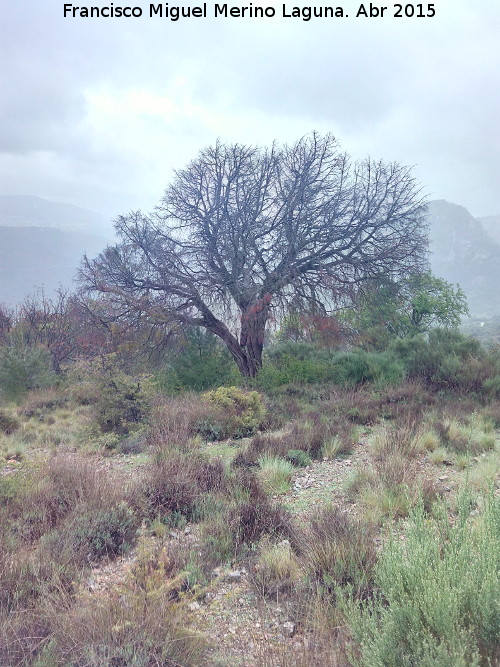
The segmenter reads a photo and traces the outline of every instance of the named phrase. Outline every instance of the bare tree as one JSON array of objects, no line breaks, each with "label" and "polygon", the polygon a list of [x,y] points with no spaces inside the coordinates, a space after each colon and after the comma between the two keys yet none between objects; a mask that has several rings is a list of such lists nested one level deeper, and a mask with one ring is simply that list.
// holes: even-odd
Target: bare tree
[{"label": "bare tree", "polygon": [[42,288],[33,294],[26,297],[18,308],[16,320],[16,327],[21,334],[25,343],[29,345],[45,345],[50,352],[53,368],[56,373],[60,373],[62,364],[75,358],[80,350],[78,339],[79,327],[75,317],[75,300],[68,290],[60,287],[52,298],[46,295]]},{"label": "bare tree", "polygon": [[184,170],[178,171],[153,215],[147,216],[137,212],[118,218],[116,228],[122,242],[105,250],[94,262],[85,258],[81,273],[84,287],[91,292],[103,292],[115,302],[115,312],[147,311],[161,320],[205,327],[224,341],[244,376],[255,376],[261,366],[265,328],[272,312],[292,302],[321,310],[346,294],[354,284],[381,275],[408,275],[425,263],[426,237],[423,221],[426,205],[408,167],[369,160],[352,163],[332,136],[321,137],[315,133],[290,146],[274,145],[267,149],[219,143],[203,151]]}]

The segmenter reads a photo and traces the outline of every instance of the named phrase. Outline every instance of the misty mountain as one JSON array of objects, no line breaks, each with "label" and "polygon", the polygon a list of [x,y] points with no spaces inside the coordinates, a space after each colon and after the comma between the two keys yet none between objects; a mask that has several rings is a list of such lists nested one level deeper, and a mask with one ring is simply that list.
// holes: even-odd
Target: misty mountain
[{"label": "misty mountain", "polygon": [[14,305],[42,285],[48,295],[60,286],[70,287],[84,253],[94,256],[104,248],[112,237],[112,223],[104,216],[75,206],[48,201],[35,196],[0,196],[0,303]]},{"label": "misty mountain", "polygon": [[432,270],[435,274],[453,283],[459,283],[467,296],[471,315],[486,318],[500,313],[500,245],[486,230],[481,221],[473,217],[464,207],[441,200],[430,202],[428,216]]},{"label": "misty mountain", "polygon": [[104,248],[107,243],[106,239],[81,233],[41,227],[0,227],[0,302],[13,306],[21,301],[26,296],[42,286],[47,294],[51,295],[59,286],[70,287],[84,253],[94,256]]},{"label": "misty mountain", "polygon": [[49,201],[36,196],[22,195],[2,195],[0,199],[0,226],[9,227],[35,227],[54,228],[62,230],[108,237],[113,235],[112,223],[106,216],[72,205]]},{"label": "misty mountain", "polygon": [[500,244],[500,215],[495,216],[490,216],[486,217],[478,218],[486,232],[491,236],[496,243]]},{"label": "misty mountain", "polygon": [[[93,257],[111,241],[110,223],[104,217],[81,208],[47,201],[37,197],[25,196],[0,196],[0,303],[16,304],[37,287],[43,286],[48,294],[61,285],[70,287],[84,252]],[[432,269],[435,274],[453,283],[459,283],[466,293],[472,316],[487,318],[500,313],[500,215],[476,220],[464,207],[441,200],[430,202],[428,215]]]}]

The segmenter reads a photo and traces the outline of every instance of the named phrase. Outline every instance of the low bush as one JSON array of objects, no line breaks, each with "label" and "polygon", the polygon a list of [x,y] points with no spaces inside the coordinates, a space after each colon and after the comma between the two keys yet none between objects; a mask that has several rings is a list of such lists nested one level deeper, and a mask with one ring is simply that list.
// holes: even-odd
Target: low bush
[{"label": "low bush", "polygon": [[298,559],[295,555],[288,540],[283,540],[275,544],[265,541],[260,545],[259,552],[251,571],[251,578],[252,584],[258,593],[264,597],[276,597],[282,594],[291,592],[297,585],[300,579],[300,568]]},{"label": "low bush", "polygon": [[421,504],[413,511],[406,525],[404,541],[393,537],[385,546],[375,569],[376,593],[372,599],[362,605],[344,598],[344,608],[350,629],[356,642],[351,658],[354,665],[383,665],[389,667],[404,665],[439,665],[445,667],[475,667],[497,664],[500,658],[500,611],[498,605],[500,591],[500,499],[489,498],[483,514],[474,521],[469,517],[470,501],[466,494],[460,498],[458,519],[451,526],[444,506],[430,521]]},{"label": "low bush", "polygon": [[450,418],[445,418],[434,422],[434,429],[439,436],[442,445],[449,451],[458,454],[462,454],[473,455],[494,449],[496,441],[494,432],[489,432],[487,424],[481,423],[477,420],[469,420],[468,424],[461,423],[457,420]]},{"label": "low bush", "polygon": [[376,560],[376,554],[374,540],[375,534],[373,528],[360,522],[331,505],[319,511],[311,517],[303,546],[306,568],[310,576],[326,590],[333,592],[337,586],[350,585],[359,597],[367,596],[371,590],[373,570]]},{"label": "low bush", "polygon": [[430,510],[432,504],[439,494],[439,490],[432,481],[423,480],[417,458],[422,452],[420,433],[411,423],[382,427],[374,435],[369,447],[370,461],[368,465],[357,470],[348,482],[348,493],[361,502],[374,521],[380,521],[387,517],[391,518],[405,516],[413,505],[423,496],[425,507]]},{"label": "low bush", "polygon": [[61,391],[54,388],[48,388],[31,391],[23,401],[18,410],[19,414],[28,418],[36,418],[40,421],[44,421],[52,415],[49,414],[58,408],[64,407],[67,403],[68,399]]},{"label": "low bush", "polygon": [[9,435],[13,433],[20,427],[20,423],[18,419],[4,411],[0,409],[0,433],[4,434]]},{"label": "low bush", "polygon": [[218,440],[230,437],[237,438],[248,436],[254,433],[258,428],[266,413],[265,407],[262,396],[256,391],[247,391],[233,386],[231,387],[220,387],[216,390],[207,392],[202,395],[203,400],[216,407],[218,412],[214,419],[206,420],[198,424],[198,430],[200,434],[210,440]]},{"label": "low bush", "polygon": [[70,561],[81,564],[94,563],[104,557],[115,557],[124,553],[129,550],[134,541],[137,527],[137,522],[132,510],[124,501],[114,506],[96,510],[85,510],[85,508],[78,508],[74,515],[58,530],[44,535],[40,544],[42,551],[46,553],[49,558],[56,562],[66,562]]},{"label": "low bush", "polygon": [[50,386],[56,383],[57,379],[52,369],[51,356],[47,349],[41,346],[28,345],[18,338],[12,338],[8,343],[0,346],[0,392],[7,400],[19,401],[25,393],[32,389]]},{"label": "low bush", "polygon": [[137,428],[148,414],[148,405],[139,382],[125,376],[118,376],[113,379],[107,378],[102,379],[99,389],[98,399],[93,406],[93,414],[95,422],[101,433],[114,433],[118,435],[126,435]]}]

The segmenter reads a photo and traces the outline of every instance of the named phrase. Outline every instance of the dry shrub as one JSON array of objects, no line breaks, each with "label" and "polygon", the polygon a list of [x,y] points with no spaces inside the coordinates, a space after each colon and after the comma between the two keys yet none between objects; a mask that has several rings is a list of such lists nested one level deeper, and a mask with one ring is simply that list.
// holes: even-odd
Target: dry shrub
[{"label": "dry shrub", "polygon": [[198,635],[189,629],[181,606],[171,601],[168,593],[160,590],[155,596],[125,590],[107,597],[95,596],[81,599],[73,604],[69,596],[55,598],[49,597],[32,610],[28,611],[21,616],[13,616],[4,623],[0,657],[4,665],[36,665],[40,667],[51,667],[55,665],[81,665],[87,667],[125,667],[129,665],[148,667],[152,665],[159,667],[193,667],[205,664],[203,657],[206,642]]},{"label": "dry shrub", "polygon": [[435,403],[435,396],[418,382],[414,381],[409,381],[396,386],[388,387],[386,389],[380,398],[380,412],[383,417],[399,422],[415,422],[420,421],[424,412]]},{"label": "dry shrub", "polygon": [[495,428],[500,428],[500,401],[497,400],[490,403],[490,404],[483,408],[482,413],[485,417],[491,420],[495,426]]},{"label": "dry shrub", "polygon": [[236,503],[229,507],[227,517],[229,529],[233,536],[236,549],[246,544],[256,543],[262,535],[279,536],[289,536],[292,532],[292,527],[289,515],[282,507],[269,501],[260,499],[257,503],[255,498],[246,502]]},{"label": "dry shrub", "polygon": [[59,455],[49,460],[44,466],[33,473],[29,481],[24,484],[22,491],[16,495],[11,508],[11,517],[15,520],[18,533],[28,540],[35,540],[45,533],[57,527],[68,515],[85,507],[89,511],[107,508],[125,498],[127,490],[113,481],[109,475],[98,469],[93,463],[76,456]]},{"label": "dry shrub", "polygon": [[197,394],[186,394],[179,397],[158,400],[153,409],[150,432],[148,438],[148,443],[151,447],[156,458],[160,459],[169,455],[170,450],[191,450],[193,438],[199,433],[199,425],[206,420],[215,418],[220,412],[217,407],[201,399]]},{"label": "dry shrub", "polygon": [[18,410],[20,415],[29,418],[36,417],[43,421],[46,417],[48,412],[52,411],[58,408],[64,407],[68,403],[68,398],[55,388],[49,388],[34,390],[30,392]]},{"label": "dry shrub", "polygon": [[248,446],[244,449],[240,450],[233,459],[232,464],[234,468],[257,466],[259,458],[265,455],[285,457],[290,448],[291,436],[290,432],[283,432],[276,434],[269,434],[259,433],[254,436]]},{"label": "dry shrub", "polygon": [[279,433],[261,434],[256,434],[247,448],[237,454],[233,461],[233,467],[256,466],[260,457],[265,456],[272,456],[286,458],[289,450],[301,450],[311,457],[317,459],[323,457],[323,449],[326,443],[333,438],[337,438],[339,444],[338,453],[347,453],[352,450],[353,440],[353,425],[336,416],[328,417],[318,412],[309,412],[302,421],[295,421],[290,428]]},{"label": "dry shrub", "polygon": [[358,596],[368,596],[371,586],[373,569],[376,559],[376,551],[374,542],[375,534],[373,528],[335,507],[331,506],[321,509],[311,518],[309,527],[305,533],[304,553],[306,569],[322,587],[332,592],[336,586],[351,585]]},{"label": "dry shrub", "polygon": [[262,597],[276,597],[284,593],[290,593],[298,584],[300,577],[299,561],[294,553],[288,540],[283,540],[275,545],[265,539],[260,546],[258,555],[251,569],[251,580],[253,586]]},{"label": "dry shrub", "polygon": [[18,421],[15,417],[0,409],[0,433],[5,433],[3,434],[9,435],[15,432],[20,426],[19,419]]},{"label": "dry shrub", "polygon": [[20,548],[13,552],[12,547],[3,541],[0,545],[0,610],[11,612],[25,609],[32,606],[37,600],[58,594],[62,591],[71,590],[78,571],[72,562],[63,566],[47,558],[45,553],[38,549],[32,550]]},{"label": "dry shrub", "polygon": [[250,469],[242,468],[237,470],[228,490],[228,497],[226,506],[216,513],[204,526],[208,556],[218,562],[230,560],[242,553],[247,547],[256,542],[264,535],[274,537],[295,538],[295,529],[289,514],[280,506],[272,502],[264,492],[255,474]]},{"label": "dry shrub", "polygon": [[168,457],[150,466],[143,479],[141,492],[138,501],[147,517],[151,519],[157,518],[161,520],[174,523],[182,517],[189,520],[193,518],[199,502],[203,494],[210,492],[221,492],[226,488],[227,482],[223,463],[219,460],[209,461],[204,458],[201,453],[194,451],[187,453],[171,451]]},{"label": "dry shrub", "polygon": [[381,408],[380,399],[364,389],[342,393],[336,400],[332,408],[332,412],[339,412],[345,416],[350,422],[359,425],[371,425],[375,424],[380,420],[381,414]]}]

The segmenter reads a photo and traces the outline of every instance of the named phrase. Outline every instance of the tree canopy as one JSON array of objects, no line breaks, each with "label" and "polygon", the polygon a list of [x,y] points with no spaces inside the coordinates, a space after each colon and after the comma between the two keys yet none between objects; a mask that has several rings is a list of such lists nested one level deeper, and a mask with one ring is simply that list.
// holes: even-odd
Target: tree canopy
[{"label": "tree canopy", "polygon": [[429,270],[411,275],[396,283],[385,276],[375,281],[354,300],[354,306],[345,310],[344,318],[368,346],[385,347],[391,338],[425,333],[434,327],[455,328],[459,326],[462,315],[468,315],[468,310],[466,296],[461,288],[435,276]]},{"label": "tree canopy", "polygon": [[352,161],[333,136],[313,133],[292,144],[265,148],[219,143],[204,150],[184,169],[176,172],[157,209],[149,216],[137,211],[118,218],[116,226],[120,241],[92,261],[85,258],[81,274],[86,291],[106,294],[114,317],[128,317],[139,311],[158,321],[201,326],[223,339],[243,375],[255,376],[261,366],[266,324],[279,310],[291,305],[324,312],[336,302],[344,300],[356,284],[382,276],[406,277],[423,268],[426,254],[425,201],[409,167],[375,160]]}]

